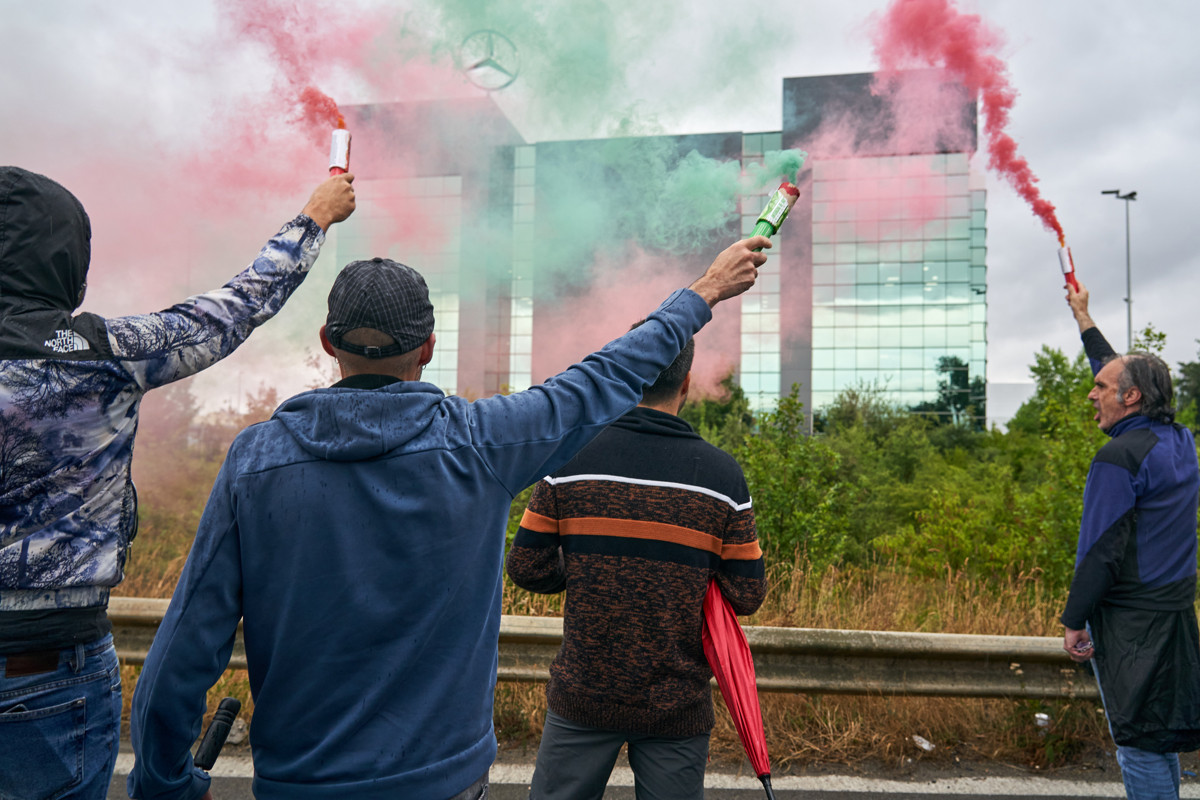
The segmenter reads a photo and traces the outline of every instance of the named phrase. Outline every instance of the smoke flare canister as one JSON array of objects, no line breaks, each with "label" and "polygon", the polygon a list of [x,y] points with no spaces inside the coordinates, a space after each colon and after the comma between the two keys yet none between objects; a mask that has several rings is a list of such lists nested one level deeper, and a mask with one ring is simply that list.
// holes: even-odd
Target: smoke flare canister
[{"label": "smoke flare canister", "polygon": [[351,137],[349,131],[343,128],[333,129],[332,136],[329,173],[333,175],[339,175],[348,172],[349,168]]},{"label": "smoke flare canister", "polygon": [[798,189],[794,184],[784,181],[771,196],[760,215],[750,236],[764,236],[771,237],[776,233],[794,205],[799,195]]},{"label": "smoke flare canister", "polygon": [[1066,280],[1077,293],[1079,290],[1079,285],[1075,276],[1075,269],[1073,261],[1073,257],[1068,247],[1063,246],[1058,249],[1058,256],[1061,268]]}]

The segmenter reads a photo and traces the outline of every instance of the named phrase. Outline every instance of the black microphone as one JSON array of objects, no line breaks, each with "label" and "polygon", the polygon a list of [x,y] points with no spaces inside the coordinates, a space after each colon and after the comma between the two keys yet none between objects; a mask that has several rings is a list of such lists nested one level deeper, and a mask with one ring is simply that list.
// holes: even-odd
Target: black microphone
[{"label": "black microphone", "polygon": [[227,738],[233,723],[240,711],[241,705],[240,701],[232,697],[222,699],[212,721],[203,737],[195,755],[194,762],[195,766],[206,771],[211,770],[214,763]]}]

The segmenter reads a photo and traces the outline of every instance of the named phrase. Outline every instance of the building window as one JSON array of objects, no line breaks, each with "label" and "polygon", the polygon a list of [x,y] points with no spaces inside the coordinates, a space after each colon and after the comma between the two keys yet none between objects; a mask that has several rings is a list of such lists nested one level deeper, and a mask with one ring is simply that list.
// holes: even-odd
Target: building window
[{"label": "building window", "polygon": [[[457,392],[459,316],[459,282],[461,278],[461,240],[462,178],[456,175],[390,179],[359,179],[355,182],[358,210],[348,221],[338,227],[337,254],[339,263],[381,256],[409,265],[418,270],[426,280],[434,307],[436,344],[432,361],[425,368],[422,379],[436,385],[448,394]],[[431,235],[399,239],[392,231],[397,207],[424,219]],[[385,252],[376,252],[379,242],[388,242]]]},{"label": "building window", "polygon": [[[781,337],[779,248],[778,244],[767,252],[768,262],[761,268],[759,278],[754,287],[741,296],[741,335],[739,383],[754,411],[765,411],[774,407],[781,394]],[[744,134],[742,163],[744,169],[749,165],[762,163],[765,155],[781,149],[781,134],[777,132]],[[770,184],[754,192],[743,195],[740,202],[742,236],[750,235],[765,204],[777,186]]]},{"label": "building window", "polygon": [[832,402],[840,391],[862,384],[879,386],[893,402],[910,407],[934,401],[949,373],[966,370],[970,379],[983,378],[986,371],[986,211],[982,177],[970,171],[967,153],[816,161],[813,165],[813,406],[818,409]]}]

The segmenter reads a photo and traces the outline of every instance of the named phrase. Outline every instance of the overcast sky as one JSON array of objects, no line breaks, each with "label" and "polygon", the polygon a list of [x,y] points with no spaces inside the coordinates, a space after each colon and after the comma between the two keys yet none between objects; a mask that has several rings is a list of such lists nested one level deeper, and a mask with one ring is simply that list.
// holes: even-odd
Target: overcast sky
[{"label": "overcast sky", "polygon": [[[1199,162],[1194,149],[1200,141],[1200,60],[1193,36],[1200,27],[1200,4],[1183,0],[1136,3],[1118,0],[966,0],[958,7],[981,15],[1007,39],[1002,52],[1017,99],[1009,128],[1063,224],[1082,280],[1093,291],[1093,315],[1117,349],[1125,348],[1125,204],[1100,194],[1102,190],[1138,191],[1131,210],[1133,325],[1136,332],[1149,323],[1167,335],[1167,362],[1195,360],[1200,329],[1195,304]],[[0,0],[0,163],[14,163],[53,175],[78,175],[80,164],[91,161],[99,175],[72,186],[96,220],[123,234],[122,210],[176,203],[170,210],[186,220],[213,198],[163,187],[164,176],[128,169],[142,146],[188,149],[222,109],[279,91],[279,76],[260,54],[218,42],[230,33],[219,22],[233,8],[252,4]],[[672,133],[779,129],[784,77],[873,70],[869,18],[886,4],[856,0],[741,3],[710,0],[651,4],[612,1],[615,34],[627,44],[628,74],[604,90],[638,121],[626,130]],[[989,381],[1025,382],[1034,355],[1043,344],[1078,352],[1078,338],[1064,301],[1054,239],[1006,183],[988,176]],[[467,14],[476,0],[418,4],[400,15],[400,4],[350,0],[329,5],[330,30],[341,31],[378,66],[389,62],[380,52],[449,9]],[[520,83],[494,96],[528,140],[593,136],[617,131],[616,120],[563,113],[539,91],[521,91]],[[322,88],[344,104],[401,100],[421,94],[415,83],[357,76],[345,61]],[[126,273],[97,262],[91,279],[99,313],[144,311]],[[264,200],[262,213],[244,212],[257,226],[236,244],[258,240],[299,205],[306,187],[278,187],[290,202]],[[554,23],[586,33],[597,20],[573,20],[562,0],[544,0],[526,6],[554,37]],[[342,18],[387,8],[394,21],[373,45]],[[156,241],[164,268],[179,269],[180,244]],[[521,9],[521,3],[493,0],[494,8]],[[568,45],[586,47],[586,37]]]}]

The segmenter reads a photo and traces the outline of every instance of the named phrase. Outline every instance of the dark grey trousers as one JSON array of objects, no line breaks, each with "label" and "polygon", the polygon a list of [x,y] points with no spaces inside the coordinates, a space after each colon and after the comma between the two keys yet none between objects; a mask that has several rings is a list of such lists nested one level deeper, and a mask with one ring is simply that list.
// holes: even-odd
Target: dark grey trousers
[{"label": "dark grey trousers", "polygon": [[575,723],[548,711],[529,796],[533,800],[600,800],[623,744],[628,744],[628,759],[635,778],[635,795],[638,800],[696,800],[704,796],[704,776],[708,754],[709,734],[687,737],[667,737],[599,730]]}]

